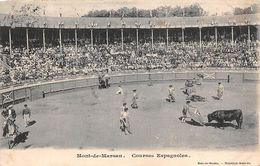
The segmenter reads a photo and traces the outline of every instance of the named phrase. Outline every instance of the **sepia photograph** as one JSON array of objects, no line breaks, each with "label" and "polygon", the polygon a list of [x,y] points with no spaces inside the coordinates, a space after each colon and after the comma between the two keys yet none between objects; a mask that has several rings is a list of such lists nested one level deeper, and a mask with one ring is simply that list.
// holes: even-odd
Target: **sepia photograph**
[{"label": "sepia photograph", "polygon": [[[151,1],[131,0],[73,0],[0,0],[0,121],[1,125],[0,152],[0,165],[7,165],[11,154],[27,152],[37,156],[37,150],[47,150],[43,153],[48,155],[48,149],[67,152],[73,149],[72,158],[98,158],[107,162],[102,158],[151,158],[160,160],[160,158],[192,158],[194,152],[201,152],[218,151],[237,152],[233,157],[234,161],[213,162],[203,162],[202,158],[190,165],[260,165],[260,161],[247,157],[243,158],[243,153],[259,154],[259,83],[260,79],[259,44],[259,0],[211,0],[155,0]],[[101,152],[92,153],[87,150],[96,150]],[[126,156],[123,151],[132,151]],[[139,165],[152,165],[147,163]]]}]

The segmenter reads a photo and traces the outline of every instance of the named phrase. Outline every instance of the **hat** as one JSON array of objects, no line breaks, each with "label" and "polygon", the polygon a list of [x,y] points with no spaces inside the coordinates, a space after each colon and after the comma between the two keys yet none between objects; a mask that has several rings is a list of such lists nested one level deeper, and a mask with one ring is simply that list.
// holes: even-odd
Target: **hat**
[{"label": "hat", "polygon": [[169,85],[169,87],[172,87],[172,85]]},{"label": "hat", "polygon": [[136,89],[134,89],[133,92],[136,92]]},{"label": "hat", "polygon": [[13,106],[14,105],[10,105],[6,108],[12,108]]},{"label": "hat", "polygon": [[25,104],[23,105],[26,107],[29,105]]}]

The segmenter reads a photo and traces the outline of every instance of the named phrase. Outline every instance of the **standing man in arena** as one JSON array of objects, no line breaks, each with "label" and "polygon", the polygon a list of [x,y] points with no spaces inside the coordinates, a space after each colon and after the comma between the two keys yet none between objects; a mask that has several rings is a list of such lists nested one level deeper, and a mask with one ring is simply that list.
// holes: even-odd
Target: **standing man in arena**
[{"label": "standing man in arena", "polygon": [[196,93],[196,91],[197,81],[194,77],[192,81],[191,94],[192,92]]},{"label": "standing man in arena", "polygon": [[8,131],[9,132],[4,134],[10,138],[11,136],[11,140],[8,141],[9,149],[13,147],[15,142],[15,139],[19,132],[18,130],[18,126],[15,124],[16,114],[15,109],[14,111],[13,105],[9,105],[7,108],[8,114],[5,114],[8,116],[4,119],[6,120],[5,125],[7,125],[6,132]]},{"label": "standing man in arena", "polygon": [[7,108],[8,112],[8,118],[14,122],[16,118],[17,115],[15,109],[14,111],[13,105],[9,105]]},{"label": "standing man in arena", "polygon": [[192,92],[193,89],[192,88],[193,86],[192,81],[188,80],[186,80],[185,85],[185,89],[184,93],[188,95]]},{"label": "standing man in arena", "polygon": [[121,131],[125,133],[126,136],[128,132],[128,134],[132,134],[132,132],[130,130],[129,114],[128,109],[126,103],[123,103],[122,109],[120,115],[120,125],[121,123],[120,127]]},{"label": "standing man in arena", "polygon": [[148,81],[149,79],[148,86],[152,86],[153,84],[151,78],[151,74],[149,69]]},{"label": "standing man in arena", "polygon": [[133,95],[131,107],[134,109],[138,109],[137,101],[138,97],[136,91],[136,89],[133,90]]},{"label": "standing man in arena", "polygon": [[221,83],[220,81],[218,84],[217,92],[217,96],[219,100],[223,100],[224,87]]},{"label": "standing man in arena", "polygon": [[3,124],[3,128],[2,126],[3,130],[3,135],[1,136],[5,137],[8,133],[8,128],[7,121],[8,115],[8,111],[5,107],[1,113],[2,116],[4,121]]},{"label": "standing man in arena", "polygon": [[2,113],[3,118],[4,118],[3,134],[4,138],[5,136],[10,137],[11,135],[14,141],[16,130],[17,132],[16,128],[17,130],[16,126],[14,122],[15,122],[16,114],[15,110],[14,110],[12,105],[9,105]]},{"label": "standing man in arena", "polygon": [[168,93],[169,91],[168,98],[167,97],[166,101],[171,102],[175,102],[174,92],[175,90],[173,86],[171,85],[169,85]]},{"label": "standing man in arena", "polygon": [[184,105],[182,110],[183,118],[182,116],[181,120],[184,124],[186,122],[187,114],[188,111],[190,106],[190,100],[187,100],[185,105]]},{"label": "standing man in arena", "polygon": [[29,109],[27,104],[25,104],[24,107],[25,107],[22,112],[22,115],[25,122],[25,127],[29,126],[31,113],[31,110]]},{"label": "standing man in arena", "polygon": [[109,84],[110,77],[107,75],[104,76],[105,80],[105,87],[108,88],[110,87],[110,82]]}]

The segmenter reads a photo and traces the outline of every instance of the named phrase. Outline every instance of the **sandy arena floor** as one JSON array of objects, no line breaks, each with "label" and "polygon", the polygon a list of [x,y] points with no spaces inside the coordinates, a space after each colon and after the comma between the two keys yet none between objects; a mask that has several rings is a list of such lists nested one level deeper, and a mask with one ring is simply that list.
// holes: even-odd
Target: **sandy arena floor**
[{"label": "sandy arena floor", "polygon": [[[258,144],[258,115],[256,105],[257,98],[256,93],[256,83],[224,83],[225,89],[223,101],[215,100],[211,97],[216,95],[217,82],[204,82],[202,86],[197,87],[198,94],[207,98],[207,102],[197,102],[191,104],[197,107],[206,120],[207,114],[220,109],[233,109],[237,108],[242,109],[244,118],[242,129],[236,129],[232,127],[226,127],[224,130],[210,126],[198,126],[185,123],[181,123],[179,117],[183,115],[181,111],[185,101],[185,96],[180,89],[185,85],[183,81],[172,82],[176,89],[176,103],[169,103],[165,101],[168,91],[168,86],[171,82],[158,82],[150,86],[145,83],[122,85],[126,95],[115,95],[117,88],[116,86],[106,89],[101,90],[88,88],[48,95],[45,99],[36,100],[32,102],[26,102],[32,110],[32,119],[37,122],[33,125],[25,129],[21,113],[24,103],[19,104],[14,106],[17,113],[17,123],[21,132],[29,131],[28,139],[13,148],[17,149],[50,147],[61,148],[106,148],[119,149],[123,148],[140,149],[154,148],[191,149],[208,149],[215,150],[224,149],[251,150],[257,148]],[[127,102],[130,109],[130,119],[132,135],[124,135],[119,128],[119,118],[121,105],[124,100]],[[138,103],[139,107],[138,111],[130,108],[132,92],[136,87],[139,97]],[[0,147],[4,149],[8,147],[6,138],[1,138]],[[237,124],[234,120],[232,123]]]}]

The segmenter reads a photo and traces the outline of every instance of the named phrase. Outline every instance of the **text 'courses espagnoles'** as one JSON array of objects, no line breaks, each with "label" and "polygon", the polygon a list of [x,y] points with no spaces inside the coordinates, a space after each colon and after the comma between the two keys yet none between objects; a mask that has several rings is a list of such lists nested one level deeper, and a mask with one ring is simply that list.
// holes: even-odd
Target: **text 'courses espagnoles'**
[{"label": "text 'courses espagnoles'", "polygon": [[[191,157],[187,154],[158,154],[160,153],[154,154],[138,154],[134,153],[129,156],[129,157],[134,158],[159,158],[163,159],[170,158],[184,158]],[[121,154],[77,154],[77,158],[125,158],[125,155]]]}]

